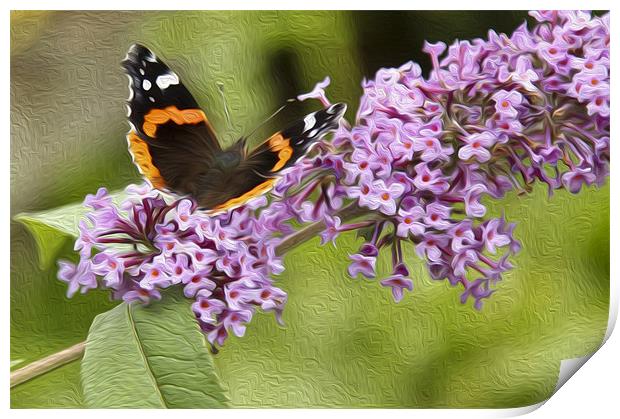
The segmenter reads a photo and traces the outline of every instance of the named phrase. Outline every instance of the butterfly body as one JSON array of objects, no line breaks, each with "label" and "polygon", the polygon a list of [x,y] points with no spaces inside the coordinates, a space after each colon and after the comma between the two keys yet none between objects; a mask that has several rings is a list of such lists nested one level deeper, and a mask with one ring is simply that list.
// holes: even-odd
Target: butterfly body
[{"label": "butterfly body", "polygon": [[171,70],[148,49],[140,45],[133,45],[122,64],[130,78],[129,121],[131,128],[128,137],[128,145],[134,161],[140,171],[153,187],[178,194],[192,196],[202,208],[218,211],[236,207],[268,191],[277,180],[278,174],[301,158],[315,142],[328,132],[336,128],[346,109],[345,104],[336,104],[308,115],[303,119],[274,134],[254,149],[249,151],[243,138],[228,148],[223,150],[205,114],[175,73]]}]

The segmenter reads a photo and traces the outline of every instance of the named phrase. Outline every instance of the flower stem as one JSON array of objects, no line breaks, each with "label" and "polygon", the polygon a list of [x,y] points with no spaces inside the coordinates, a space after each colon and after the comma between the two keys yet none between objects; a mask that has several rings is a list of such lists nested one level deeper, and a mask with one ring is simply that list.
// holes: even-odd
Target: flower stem
[{"label": "flower stem", "polygon": [[[325,229],[325,225],[323,221],[318,221],[308,225],[294,233],[286,237],[276,248],[276,255],[281,256],[293,248],[306,241],[312,238]],[[354,202],[338,211],[335,215],[339,216],[343,222],[352,219],[365,213],[368,210],[358,207]]]},{"label": "flower stem", "polygon": [[[37,377],[45,374],[59,367],[71,362],[81,359],[85,350],[86,343],[85,341],[43,358],[14,371],[10,375],[10,386],[11,388]],[[312,238],[325,229],[325,225],[323,221],[317,221],[288,236],[280,243],[276,249],[276,253],[280,256],[297,246]],[[352,219],[363,214],[368,210],[359,207],[354,204],[350,204],[339,211],[337,214],[343,221]]]},{"label": "flower stem", "polygon": [[42,375],[68,363],[81,358],[83,356],[86,342],[80,342],[80,343],[29,364],[15,371],[11,372],[10,377],[10,387],[12,388],[33,378]]}]

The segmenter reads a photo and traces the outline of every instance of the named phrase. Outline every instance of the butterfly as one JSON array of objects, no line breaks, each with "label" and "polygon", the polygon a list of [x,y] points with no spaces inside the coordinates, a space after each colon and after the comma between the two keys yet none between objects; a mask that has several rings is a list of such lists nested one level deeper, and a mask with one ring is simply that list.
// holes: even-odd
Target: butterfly
[{"label": "butterfly", "polygon": [[203,111],[178,76],[151,51],[142,45],[133,44],[121,64],[129,77],[130,96],[128,100],[130,131],[127,136],[129,151],[140,172],[154,188],[179,195],[189,195],[197,201],[199,207],[214,213],[237,207],[269,191],[278,179],[280,172],[289,167],[306,154],[311,145],[330,131],[336,129],[346,110],[346,104],[338,103],[316,112],[311,113],[282,130],[275,133],[252,150],[248,150],[244,137],[225,150],[221,147],[214,130]]}]

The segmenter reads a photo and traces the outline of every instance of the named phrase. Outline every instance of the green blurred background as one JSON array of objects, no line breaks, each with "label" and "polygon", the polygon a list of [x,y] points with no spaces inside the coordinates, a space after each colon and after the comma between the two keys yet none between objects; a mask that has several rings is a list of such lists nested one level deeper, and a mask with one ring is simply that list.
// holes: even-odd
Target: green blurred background
[{"label": "green blurred background", "polygon": [[[518,223],[516,234],[525,247],[515,259],[516,268],[507,274],[481,312],[459,302],[460,290],[430,280],[422,265],[408,252],[416,288],[399,304],[393,303],[389,292],[374,281],[352,280],[345,275],[348,254],[360,245],[353,235],[341,237],[337,247],[319,247],[316,238],[286,255],[286,272],[276,280],[290,294],[282,328],[269,315],[256,315],[244,338],[232,338],[216,358],[219,373],[230,391],[234,406],[279,407],[514,407],[536,403],[550,396],[556,384],[560,360],[589,354],[600,344],[607,325],[609,294],[609,187],[586,190],[575,197],[561,191],[549,200],[542,186],[526,197],[509,196],[505,201],[489,204],[494,215],[504,211],[508,219]],[[528,17],[526,12],[104,12],[11,12],[11,214],[43,210],[78,201],[102,185],[113,191],[139,179],[126,150],[125,102],[128,84],[119,64],[131,42],[144,42],[177,72],[205,110],[224,143],[251,131],[288,98],[309,90],[327,75],[333,80],[328,92],[331,99],[350,103],[349,118],[353,117],[361,91],[360,82],[381,67],[397,66],[408,60],[418,61],[427,72],[430,62],[421,51],[423,41],[467,39],[486,35],[489,29],[509,33]],[[93,317],[113,306],[106,293],[96,292],[66,300],[64,285],[55,279],[55,266],[42,267],[37,263],[35,242],[23,226],[11,221],[11,364],[13,369],[84,340]],[[11,390],[11,407],[82,407],[77,361]],[[286,110],[259,132],[254,142],[311,108],[306,104]],[[215,82],[223,82],[234,125],[228,128]],[[58,257],[71,255],[72,243],[66,243]],[[381,260],[379,270],[387,275],[388,260]]]}]

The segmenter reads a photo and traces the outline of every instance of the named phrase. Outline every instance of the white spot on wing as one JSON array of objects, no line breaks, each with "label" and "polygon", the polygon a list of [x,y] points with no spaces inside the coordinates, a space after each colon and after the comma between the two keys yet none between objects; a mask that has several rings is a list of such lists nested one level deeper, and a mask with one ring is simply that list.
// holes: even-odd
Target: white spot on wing
[{"label": "white spot on wing", "polygon": [[311,138],[315,136],[318,132],[318,130],[316,129],[314,129],[307,135]]},{"label": "white spot on wing", "polygon": [[171,73],[164,74],[157,77],[156,82],[157,86],[161,89],[165,89],[171,85],[174,85],[179,84],[179,79],[177,75],[173,72],[169,72]]},{"label": "white spot on wing", "polygon": [[311,129],[315,126],[316,122],[315,115],[314,113],[311,113],[304,118],[304,124],[305,124],[304,128],[304,132],[305,132]]},{"label": "white spot on wing", "polygon": [[151,96],[149,96],[149,100],[152,102],[155,102],[155,99]]},{"label": "white spot on wing", "polygon": [[143,89],[147,91],[152,87],[150,86],[152,86],[150,81],[146,79],[144,79],[142,85]]},{"label": "white spot on wing", "polygon": [[129,96],[127,100],[127,101],[131,101],[132,100],[134,95],[133,88],[133,79],[127,73],[126,75],[128,78],[129,82],[128,86],[129,90]]},{"label": "white spot on wing", "polygon": [[145,75],[145,73],[144,69],[140,68],[139,71],[141,75]]}]

